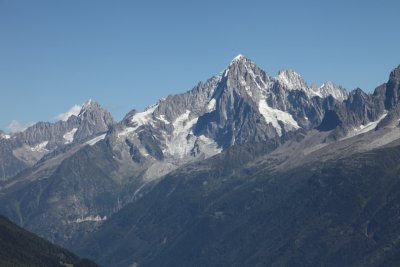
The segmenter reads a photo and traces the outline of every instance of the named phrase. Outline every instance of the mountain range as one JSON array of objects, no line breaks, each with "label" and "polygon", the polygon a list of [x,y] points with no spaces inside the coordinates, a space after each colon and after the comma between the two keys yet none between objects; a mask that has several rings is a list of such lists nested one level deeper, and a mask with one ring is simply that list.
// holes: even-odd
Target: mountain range
[{"label": "mountain range", "polygon": [[[394,215],[398,192],[393,189],[397,186],[400,137],[400,66],[392,71],[387,82],[377,87],[371,95],[357,89],[349,92],[329,81],[318,87],[308,85],[296,71],[283,70],[274,78],[242,55],[237,55],[224,71],[184,93],[163,98],[140,113],[133,109],[119,122],[114,121],[110,113],[92,100],[87,101],[78,113],[55,123],[40,122],[19,133],[10,134],[0,133],[0,164],[2,168],[0,187],[0,212],[18,224],[48,239],[107,266],[255,266],[389,266],[399,262],[396,256],[399,231],[391,226],[398,218]],[[391,220],[390,224],[381,220],[377,213]],[[355,254],[345,252],[354,246]]]}]

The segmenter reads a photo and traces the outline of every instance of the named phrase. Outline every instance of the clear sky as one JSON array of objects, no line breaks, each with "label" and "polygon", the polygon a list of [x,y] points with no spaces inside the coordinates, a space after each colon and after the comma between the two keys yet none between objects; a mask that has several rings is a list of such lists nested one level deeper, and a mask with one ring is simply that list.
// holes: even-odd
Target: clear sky
[{"label": "clear sky", "polygon": [[251,59],[274,77],[280,69],[294,69],[310,84],[319,84],[330,80],[350,90],[359,87],[368,92],[387,80],[390,71],[400,64],[400,48],[399,20],[400,0],[297,1],[292,0],[278,1],[243,1],[228,0],[176,1],[132,0],[128,1],[74,0],[0,0],[0,128],[7,131],[12,119],[23,125],[39,121],[52,121],[59,114],[91,98],[97,101],[111,112],[118,121],[129,111],[134,108],[139,110],[163,97],[189,90],[196,84],[223,70],[236,55],[240,53]]}]

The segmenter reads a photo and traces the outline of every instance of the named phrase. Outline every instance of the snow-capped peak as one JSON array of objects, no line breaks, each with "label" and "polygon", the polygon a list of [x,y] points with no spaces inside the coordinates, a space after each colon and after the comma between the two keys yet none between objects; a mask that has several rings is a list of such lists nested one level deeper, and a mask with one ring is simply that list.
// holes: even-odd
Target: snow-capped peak
[{"label": "snow-capped peak", "polygon": [[245,59],[245,58],[242,54],[238,54],[232,61],[232,62],[239,61],[243,59]]},{"label": "snow-capped peak", "polygon": [[78,117],[82,115],[87,110],[97,104],[96,102],[91,99],[90,99],[81,105],[76,104],[70,108],[67,112],[62,113],[56,116],[56,119],[59,120],[66,121],[72,116],[76,116]]},{"label": "snow-capped peak", "polygon": [[250,60],[241,54],[239,54],[234,58],[233,58],[229,65],[230,66],[234,65],[236,63],[246,62]]},{"label": "snow-capped peak", "polygon": [[91,99],[89,99],[83,104],[79,114],[78,113],[78,117],[82,117],[88,110],[91,111],[95,111],[101,108],[97,102]]},{"label": "snow-capped peak", "polygon": [[303,89],[307,87],[307,85],[303,78],[297,73],[295,71],[291,70],[280,70],[278,75],[276,79],[288,89],[290,90],[299,89]]},{"label": "snow-capped peak", "polygon": [[338,86],[332,82],[330,81],[323,83],[318,89],[322,97],[327,97],[330,95],[336,99],[340,101],[344,101],[348,96],[348,94],[346,90],[340,86]]},{"label": "snow-capped peak", "polygon": [[95,102],[91,99],[89,99],[83,104],[83,108],[86,108],[92,105],[92,103],[93,103]]},{"label": "snow-capped peak", "polygon": [[400,65],[396,67],[390,74],[389,79],[392,80],[400,80]]}]

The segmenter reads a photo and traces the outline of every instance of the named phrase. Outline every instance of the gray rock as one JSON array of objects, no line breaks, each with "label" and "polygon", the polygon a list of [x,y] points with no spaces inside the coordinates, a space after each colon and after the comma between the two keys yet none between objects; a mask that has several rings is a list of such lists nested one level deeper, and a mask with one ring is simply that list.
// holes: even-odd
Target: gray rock
[{"label": "gray rock", "polygon": [[11,178],[19,172],[23,170],[27,167],[32,166],[40,160],[45,155],[72,143],[77,142],[82,142],[87,139],[100,133],[107,132],[111,126],[115,123],[109,112],[103,109],[100,105],[93,101],[89,100],[82,108],[78,116],[72,115],[65,121],[58,121],[54,123],[46,122],[39,122],[29,127],[25,130],[17,133],[11,134],[9,138],[0,138],[0,151],[2,151],[0,158],[0,163],[1,169],[0,176],[0,180],[6,180]]},{"label": "gray rock", "polygon": [[356,129],[375,122],[377,123],[376,129],[382,128],[392,125],[396,125],[400,117],[399,115],[400,91],[400,66],[391,72],[388,82],[377,87],[373,94],[367,94],[358,88],[350,93],[347,100],[341,103],[337,103],[331,110],[332,111],[326,113],[322,122],[317,128],[324,131],[330,130],[334,130],[331,135],[332,138],[336,139],[344,137]]}]

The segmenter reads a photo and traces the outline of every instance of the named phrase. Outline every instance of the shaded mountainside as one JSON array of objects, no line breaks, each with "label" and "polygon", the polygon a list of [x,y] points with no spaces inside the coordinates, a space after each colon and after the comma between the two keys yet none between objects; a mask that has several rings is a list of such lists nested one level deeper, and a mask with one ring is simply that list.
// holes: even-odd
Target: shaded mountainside
[{"label": "shaded mountainside", "polygon": [[128,266],[134,262],[141,266],[400,266],[400,218],[398,213],[400,205],[400,145],[358,154],[338,160],[332,160],[324,162],[315,161],[288,171],[274,171],[274,162],[255,164],[253,160],[242,159],[239,155],[253,154],[239,150],[216,157],[196,166],[190,165],[170,174],[142,198],[127,206],[103,224],[100,229],[83,242],[77,251],[83,255],[96,258],[105,266]]},{"label": "shaded mountainside", "polygon": [[[49,173],[39,171],[35,177],[39,177],[36,181],[16,179],[18,182],[8,188],[3,188],[0,198],[0,208],[1,212],[20,225],[52,241],[65,246],[65,242],[74,238],[79,238],[83,234],[92,230],[112,213],[119,209],[118,202],[128,202],[122,196],[129,197],[134,193],[135,188],[134,181],[123,185],[106,174],[115,169],[115,163],[105,141],[100,141],[101,145],[93,146],[87,145],[76,152],[73,157],[66,158]],[[31,173],[23,174],[30,179]]]},{"label": "shaded mountainside", "polygon": [[65,266],[88,267],[95,267],[99,266],[90,260],[82,259],[72,253],[41,238],[17,226],[4,217],[0,215],[0,266],[13,266],[17,267],[21,266]]}]

